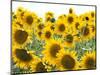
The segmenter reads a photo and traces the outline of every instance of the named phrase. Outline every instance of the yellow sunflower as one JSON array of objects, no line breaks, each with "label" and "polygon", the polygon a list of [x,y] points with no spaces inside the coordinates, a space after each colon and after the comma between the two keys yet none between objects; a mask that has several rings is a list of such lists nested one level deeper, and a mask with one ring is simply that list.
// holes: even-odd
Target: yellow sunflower
[{"label": "yellow sunflower", "polygon": [[80,16],[80,20],[87,22],[85,23],[95,22],[95,12],[93,11],[89,11],[91,12],[87,12],[81,15]]},{"label": "yellow sunflower", "polygon": [[16,67],[23,69],[27,69],[31,66],[30,65],[34,60],[34,63],[37,59],[37,58],[33,53],[35,52],[29,51],[28,51],[24,48],[16,47],[18,46],[13,46],[12,49],[12,59],[15,64]]},{"label": "yellow sunflower", "polygon": [[56,66],[57,70],[63,71],[66,70],[78,70],[79,66],[79,64],[77,60],[76,52],[73,50],[74,51],[65,50],[61,50],[57,55],[57,61]]},{"label": "yellow sunflower", "polygon": [[94,20],[94,23],[96,19],[96,15],[95,11],[92,11],[90,12],[91,18],[92,23]]},{"label": "yellow sunflower", "polygon": [[44,26],[45,24],[45,27],[51,28],[49,29],[53,31],[55,30],[55,23],[49,22],[45,22]]},{"label": "yellow sunflower", "polygon": [[45,27],[43,30],[43,34],[42,38],[46,41],[50,40],[51,39],[52,39],[53,32],[52,31],[50,28],[51,27]]},{"label": "yellow sunflower", "polygon": [[16,16],[15,12],[12,12],[12,21],[16,20],[17,18],[17,14]]},{"label": "yellow sunflower", "polygon": [[91,31],[91,38],[96,38],[96,23],[95,22],[92,22],[88,23],[88,25]]},{"label": "yellow sunflower", "polygon": [[45,15],[45,22],[51,21],[52,18],[54,18],[54,16],[53,12],[47,12]]},{"label": "yellow sunflower", "polygon": [[12,26],[12,45],[20,46],[24,46],[25,45],[29,42],[30,42],[31,36],[30,31],[22,29],[22,28],[16,26]]},{"label": "yellow sunflower", "polygon": [[17,19],[12,20],[12,29],[14,27],[19,28],[17,27],[24,29],[24,25],[20,19],[16,18]]},{"label": "yellow sunflower", "polygon": [[75,21],[72,26],[71,26],[74,31],[80,30],[79,29],[80,25],[83,25],[84,23],[84,21],[81,21],[79,17],[77,17]]},{"label": "yellow sunflower", "polygon": [[74,25],[72,24],[76,21],[77,17],[77,16],[73,11],[71,7],[69,10],[69,13],[66,18],[66,21],[69,27],[72,25]]},{"label": "yellow sunflower", "polygon": [[76,38],[77,40],[76,36],[73,36],[77,34],[74,34],[74,32],[70,30],[68,31],[67,32],[63,37],[64,37],[64,45],[67,47],[74,47],[75,43],[74,45]]},{"label": "yellow sunflower", "polygon": [[[43,56],[43,60],[50,64],[51,65],[53,65],[53,67],[56,63],[56,59],[57,59],[56,55],[63,47],[63,46],[60,41],[58,41],[51,39],[53,40],[51,40],[45,43],[47,44],[44,46],[44,50],[42,52]],[[52,60],[52,61],[51,62],[51,60]]]},{"label": "yellow sunflower", "polygon": [[86,25],[81,25],[80,28],[80,35],[81,33],[80,38],[83,40],[87,40],[91,38],[91,31],[90,26]]},{"label": "yellow sunflower", "polygon": [[56,34],[60,34],[61,35],[66,33],[67,27],[65,20],[66,19],[58,19],[56,22],[55,28],[55,32]]},{"label": "yellow sunflower", "polygon": [[62,14],[58,16],[58,19],[66,19],[67,17],[67,15],[66,14]]},{"label": "yellow sunflower", "polygon": [[45,63],[44,63],[42,59],[38,58],[37,61],[33,62],[35,61],[32,62],[31,67],[31,71],[34,72],[39,72],[37,73],[41,72],[39,73],[44,72],[48,72],[49,70],[49,69]]},{"label": "yellow sunflower", "polygon": [[79,34],[80,36],[80,26],[82,26],[86,23],[84,21],[80,20],[80,18],[78,16],[76,20],[73,24],[73,25],[68,28],[70,30],[66,32],[72,31],[73,33],[70,34],[74,35],[74,38],[76,42],[82,41],[81,40]]},{"label": "yellow sunflower", "polygon": [[81,69],[95,69],[96,67],[96,55],[95,51],[90,52],[89,50],[88,53],[87,51],[81,59],[81,62],[80,63]]},{"label": "yellow sunflower", "polygon": [[36,31],[38,32],[34,32],[34,33],[36,36],[38,40],[42,40],[43,38],[42,39],[43,33],[43,31]]},{"label": "yellow sunflower", "polygon": [[17,7],[19,8],[15,11],[16,17],[17,19],[22,20],[25,12],[27,11],[22,7]]},{"label": "yellow sunflower", "polygon": [[37,23],[35,28],[34,26],[35,31],[42,31],[45,27],[44,23],[40,23],[42,22],[38,23]]},{"label": "yellow sunflower", "polygon": [[70,8],[69,11],[70,14],[73,14],[74,12],[73,8]]},{"label": "yellow sunflower", "polygon": [[23,22],[25,30],[26,29],[30,29],[28,30],[32,29],[33,29],[33,28],[36,23],[38,18],[36,14],[34,12],[26,11],[24,14],[22,22]]}]

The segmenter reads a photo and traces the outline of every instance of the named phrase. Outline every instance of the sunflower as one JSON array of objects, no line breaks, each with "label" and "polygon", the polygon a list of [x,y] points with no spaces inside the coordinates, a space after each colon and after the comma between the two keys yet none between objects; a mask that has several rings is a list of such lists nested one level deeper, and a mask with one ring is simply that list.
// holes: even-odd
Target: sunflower
[{"label": "sunflower", "polygon": [[51,21],[49,22],[55,22],[54,14],[51,12],[47,12],[45,15],[45,22]]},{"label": "sunflower", "polygon": [[70,8],[69,11],[69,13],[66,18],[66,21],[69,27],[72,25],[73,25],[73,24],[76,20],[77,19],[77,15],[74,13],[72,8]]},{"label": "sunflower", "polygon": [[96,15],[95,11],[92,11],[90,12],[91,18],[92,23],[94,20],[94,23],[96,19]]},{"label": "sunflower", "polygon": [[43,38],[42,39],[43,33],[43,31],[38,31],[34,33],[36,36],[38,40],[42,40]]},{"label": "sunflower", "polygon": [[43,35],[42,38],[46,41],[50,40],[51,39],[52,39],[53,32],[52,31],[50,28],[51,27],[45,27],[43,31]]},{"label": "sunflower", "polygon": [[20,19],[16,18],[17,19],[12,20],[12,29],[13,27],[20,28],[24,29],[24,25]]},{"label": "sunflower", "polygon": [[76,20],[75,21],[72,26],[73,30],[75,31],[79,30],[80,25],[83,25],[84,23],[84,21],[82,21],[81,22],[80,17],[77,16]]},{"label": "sunflower", "polygon": [[[45,44],[44,49],[42,52],[43,56],[43,60],[50,64],[51,65],[53,65],[53,67],[56,63],[56,57],[57,59],[56,55],[63,47],[63,46],[60,41],[57,41],[52,39],[52,40],[46,42],[46,46]],[[51,60],[52,60],[52,61],[51,62]]]},{"label": "sunflower", "polygon": [[29,30],[34,28],[34,26],[36,23],[38,18],[36,14],[34,12],[26,11],[24,14],[22,22],[23,22],[24,26],[25,29],[29,29]]},{"label": "sunflower", "polygon": [[48,70],[48,68],[45,64],[42,59],[38,58],[37,61],[33,62],[35,61],[32,62],[31,67],[31,71],[34,72],[39,72],[37,73],[41,72],[39,73],[43,72],[47,72]]},{"label": "sunflower", "polygon": [[92,22],[88,23],[88,25],[91,31],[91,38],[96,38],[96,23],[95,22]]},{"label": "sunflower", "polygon": [[16,20],[17,18],[17,14],[16,16],[15,12],[12,12],[12,21]]},{"label": "sunflower", "polygon": [[86,23],[95,22],[95,12],[93,11],[89,11],[91,12],[87,12],[81,15],[80,14],[80,19],[86,22]]},{"label": "sunflower", "polygon": [[80,28],[80,38],[84,40],[87,40],[91,38],[91,31],[90,26],[86,25],[81,25]]},{"label": "sunflower", "polygon": [[45,24],[45,27],[51,28],[49,29],[53,31],[55,30],[55,23],[49,22],[45,22],[44,26]]},{"label": "sunflower", "polygon": [[73,35],[75,35],[73,31],[69,30],[68,30],[66,34],[62,37],[64,37],[64,45],[67,47],[73,47],[76,39],[77,38]]},{"label": "sunflower", "polygon": [[12,59],[15,64],[16,67],[23,69],[27,69],[31,66],[30,65],[32,62],[37,60],[37,57],[32,53],[35,53],[31,51],[27,51],[25,48],[21,48],[19,47],[13,46],[12,49]]},{"label": "sunflower", "polygon": [[31,37],[29,36],[31,36],[30,31],[22,29],[22,28],[15,26],[13,26],[12,29],[12,45],[20,46],[24,46],[25,45],[29,42],[30,42]]},{"label": "sunflower", "polygon": [[74,12],[73,8],[70,8],[69,11],[70,14],[73,14]]},{"label": "sunflower", "polygon": [[67,15],[66,14],[62,14],[58,16],[58,19],[66,19]]},{"label": "sunflower", "polygon": [[66,32],[72,31],[72,33],[70,34],[74,35],[74,38],[76,42],[79,42],[81,40],[80,37],[80,26],[83,26],[84,25],[84,21],[80,20],[80,18],[78,16],[76,20],[73,24],[73,25],[68,28],[70,30]]},{"label": "sunflower", "polygon": [[65,20],[66,19],[58,19],[56,22],[55,29],[55,33],[60,34],[58,35],[62,35],[65,34],[65,33],[67,29],[66,25],[67,27]]},{"label": "sunflower", "polygon": [[45,28],[44,23],[40,23],[42,22],[36,24],[35,32],[36,31],[41,31]]},{"label": "sunflower", "polygon": [[18,7],[17,11],[15,13],[17,19],[22,20],[25,12],[27,11],[22,7]]},{"label": "sunflower", "polygon": [[81,59],[81,63],[80,61],[81,65],[80,63],[81,69],[95,69],[96,67],[96,58],[95,54],[96,56],[95,51],[91,51],[91,53],[89,50],[88,53],[87,51]]},{"label": "sunflower", "polygon": [[62,49],[57,55],[57,61],[56,66],[57,70],[63,71],[66,70],[77,70],[79,66],[79,64],[77,60],[76,52],[73,50],[74,51],[64,50]]}]

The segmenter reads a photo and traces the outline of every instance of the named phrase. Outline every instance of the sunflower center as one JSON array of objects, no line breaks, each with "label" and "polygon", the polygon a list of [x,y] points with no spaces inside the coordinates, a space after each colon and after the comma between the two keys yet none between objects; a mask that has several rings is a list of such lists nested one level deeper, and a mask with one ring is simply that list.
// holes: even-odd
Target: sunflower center
[{"label": "sunflower center", "polygon": [[56,57],[56,55],[59,51],[61,49],[60,45],[56,44],[53,44],[50,48],[50,52],[51,56]]},{"label": "sunflower center", "polygon": [[45,67],[42,62],[39,62],[36,67],[36,72],[47,72],[47,69]]},{"label": "sunflower center", "polygon": [[77,23],[75,25],[76,29],[78,29],[79,24],[80,26],[79,22],[75,22]]},{"label": "sunflower center", "polygon": [[95,16],[93,12],[91,14],[92,18]]},{"label": "sunflower center", "polygon": [[89,33],[89,28],[85,27],[82,27],[81,31],[84,36],[87,36]]},{"label": "sunflower center", "polygon": [[72,13],[74,11],[71,9],[69,9],[69,13]]},{"label": "sunflower center", "polygon": [[70,34],[68,34],[65,38],[66,41],[70,43],[74,42],[73,41],[73,36]]},{"label": "sunflower center", "polygon": [[88,22],[89,18],[89,17],[85,17],[85,18]]},{"label": "sunflower center", "polygon": [[39,33],[38,31],[38,34],[41,38],[42,33],[41,30]]},{"label": "sunflower center", "polygon": [[26,31],[18,30],[15,32],[15,36],[14,36],[17,43],[22,44],[27,40],[28,34]]},{"label": "sunflower center", "polygon": [[25,49],[16,49],[16,52],[15,53],[17,58],[25,62],[30,62],[28,61],[32,60],[32,56],[30,54],[29,55]]},{"label": "sunflower center", "polygon": [[44,25],[43,24],[39,24],[38,29],[42,30],[44,27]]},{"label": "sunflower center", "polygon": [[33,21],[33,17],[31,16],[27,16],[26,18],[26,22],[30,25],[31,25]]},{"label": "sunflower center", "polygon": [[74,20],[73,17],[69,16],[68,19],[68,23],[70,23],[70,25],[73,21]]},{"label": "sunflower center", "polygon": [[48,21],[50,20],[50,17],[49,17],[45,20]]},{"label": "sunflower center", "polygon": [[56,28],[52,25],[51,27],[50,25],[50,29],[53,30]]},{"label": "sunflower center", "polygon": [[62,23],[59,27],[59,31],[63,32],[65,29],[65,25],[63,24]]},{"label": "sunflower center", "polygon": [[48,30],[45,34],[46,39],[47,38],[50,38],[51,36],[51,32],[49,31]]},{"label": "sunflower center", "polygon": [[62,66],[65,68],[70,70],[74,68],[75,66],[75,61],[70,55],[67,55],[63,56],[63,57],[61,61]]},{"label": "sunflower center", "polygon": [[91,69],[95,68],[95,60],[93,58],[89,58],[87,59],[85,65],[86,63],[86,68]]}]

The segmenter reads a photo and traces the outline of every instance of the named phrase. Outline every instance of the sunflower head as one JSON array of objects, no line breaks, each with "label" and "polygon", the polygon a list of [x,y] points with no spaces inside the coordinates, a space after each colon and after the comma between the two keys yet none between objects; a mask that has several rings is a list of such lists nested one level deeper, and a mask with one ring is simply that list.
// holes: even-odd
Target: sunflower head
[{"label": "sunflower head", "polygon": [[57,64],[57,68],[62,71],[65,70],[76,70],[78,67],[78,65],[76,57],[76,52],[74,51],[70,51],[66,50],[65,52],[65,50],[61,50],[57,55],[58,59],[56,60],[58,61]]},{"label": "sunflower head", "polygon": [[73,14],[74,12],[73,8],[70,8],[69,10],[69,14]]},{"label": "sunflower head", "polygon": [[19,7],[16,12],[17,13],[15,13],[18,19],[22,21],[24,14],[26,11],[23,7]]},{"label": "sunflower head", "polygon": [[73,11],[71,8],[69,11],[69,13],[66,18],[66,21],[68,25],[73,25],[77,18],[77,16]]},{"label": "sunflower head", "polygon": [[39,73],[43,72],[47,72],[48,70],[47,66],[45,65],[42,59],[38,58],[37,59],[35,62],[32,62],[31,67],[32,72],[41,72]]},{"label": "sunflower head", "polygon": [[50,40],[52,38],[53,32],[50,28],[49,26],[48,26],[44,28],[43,31],[43,39],[46,41]]},{"label": "sunflower head", "polygon": [[28,51],[24,48],[20,48],[13,46],[12,51],[12,58],[15,63],[16,67],[18,67],[22,69],[25,68],[29,68],[31,63],[32,63],[32,60],[33,62],[36,58],[36,57],[32,52]]},{"label": "sunflower head", "polygon": [[46,69],[44,64],[42,62],[38,62],[37,66],[36,67],[36,72],[47,72],[47,69]]},{"label": "sunflower head", "polygon": [[15,32],[15,36],[14,36],[17,43],[22,44],[27,40],[28,34],[26,31],[18,30]]},{"label": "sunflower head", "polygon": [[55,29],[56,27],[55,31],[58,33],[56,34],[65,34],[66,30],[67,27],[65,26],[67,26],[65,20],[59,19],[58,19],[56,23]]},{"label": "sunflower head", "polygon": [[[42,52],[44,56],[43,59],[47,62],[52,65],[55,65],[56,64],[56,60],[57,56],[56,58],[57,53],[59,53],[59,52],[63,47],[60,42],[58,42],[55,40],[51,40],[47,42],[45,47],[44,48],[43,52]],[[51,60],[52,60],[52,61],[51,62]]]},{"label": "sunflower head", "polygon": [[41,40],[43,35],[43,32],[38,30],[39,31],[35,32],[35,34],[37,38],[37,39]]},{"label": "sunflower head", "polygon": [[68,33],[64,35],[64,42],[66,47],[73,47],[74,45],[75,38],[73,37],[75,37],[72,32],[70,33]]},{"label": "sunflower head", "polygon": [[47,12],[45,15],[46,22],[50,21],[53,22],[54,22],[55,19],[53,18],[54,16],[55,15],[51,12]]},{"label": "sunflower head", "polygon": [[73,35],[69,34],[67,36],[66,34],[65,41],[71,43],[73,42]]},{"label": "sunflower head", "polygon": [[96,67],[96,60],[95,51],[91,51],[93,52],[86,52],[82,58],[81,59],[81,65],[82,69],[95,69]]},{"label": "sunflower head", "polygon": [[69,55],[64,55],[61,61],[62,66],[65,68],[69,69],[69,70],[73,68],[75,65],[75,60],[73,59],[74,58]]},{"label": "sunflower head", "polygon": [[30,31],[26,30],[23,29],[18,27],[18,28],[13,27],[12,31],[13,29],[12,38],[13,40],[12,41],[13,45],[22,46],[23,46],[29,42],[31,37],[30,36]]},{"label": "sunflower head", "polygon": [[36,23],[38,19],[37,15],[36,14],[32,12],[26,11],[24,14],[23,19],[24,20],[22,20],[24,25],[26,25],[24,27],[28,29],[32,29]]},{"label": "sunflower head", "polygon": [[30,54],[29,55],[25,49],[16,49],[15,51],[16,57],[20,60],[24,62],[30,62],[28,61],[32,60],[32,56]]},{"label": "sunflower head", "polygon": [[87,39],[91,38],[91,31],[89,26],[82,26],[80,29],[81,34],[80,37],[84,40],[89,40]]}]

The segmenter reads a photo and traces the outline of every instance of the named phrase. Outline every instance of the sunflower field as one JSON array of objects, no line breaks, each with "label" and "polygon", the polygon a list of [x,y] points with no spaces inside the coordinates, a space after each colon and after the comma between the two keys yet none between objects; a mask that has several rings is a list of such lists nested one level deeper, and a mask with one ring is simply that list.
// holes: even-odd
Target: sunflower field
[{"label": "sunflower field", "polygon": [[96,15],[95,11],[90,11],[84,12],[81,14],[77,14],[74,10],[73,8],[69,8],[69,12],[64,14],[61,14],[55,18],[55,13],[54,13],[50,11],[45,12],[45,17],[41,17],[36,14],[34,10],[34,12],[24,8],[25,7],[20,7],[14,12],[12,12],[12,63],[12,71],[14,74],[18,74],[18,73],[22,74],[23,73],[35,73],[60,71],[64,71],[81,70],[89,70],[96,69],[96,20]]}]

